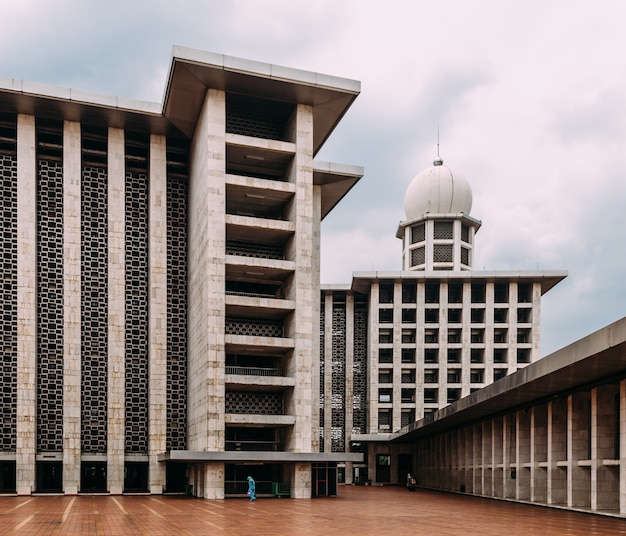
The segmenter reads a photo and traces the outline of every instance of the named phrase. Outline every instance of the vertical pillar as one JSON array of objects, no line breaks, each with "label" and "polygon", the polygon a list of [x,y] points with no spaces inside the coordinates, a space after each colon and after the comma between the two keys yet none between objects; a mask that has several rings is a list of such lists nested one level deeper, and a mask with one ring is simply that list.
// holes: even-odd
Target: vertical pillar
[{"label": "vertical pillar", "polygon": [[81,178],[82,174],[81,157],[81,123],[65,121],[64,125],[63,158],[63,238],[64,310],[63,404],[63,479],[64,493],[72,495],[77,493],[80,485],[81,439]]},{"label": "vertical pillar", "polygon": [[165,465],[158,462],[157,456],[166,450],[167,350],[167,228],[166,141],[165,137],[152,135],[150,140],[149,233],[149,335],[149,485],[151,493],[159,494],[163,492],[165,481]]},{"label": "vertical pillar", "polygon": [[110,128],[108,132],[108,193],[109,203],[108,226],[108,261],[109,265],[108,280],[109,322],[108,331],[108,413],[107,468],[108,489],[113,494],[122,494],[124,481],[125,419],[125,203],[125,144],[124,131],[120,129]]},{"label": "vertical pillar", "polygon": [[18,183],[17,196],[17,236],[18,244],[17,267],[17,345],[18,357],[17,380],[17,419],[16,488],[19,495],[31,494],[35,486],[36,412],[36,251],[36,151],[35,120],[34,116],[18,114],[17,121],[17,179]]},{"label": "vertical pillar", "polygon": [[224,367],[225,296],[224,292],[225,278],[225,92],[218,90],[208,89],[191,146],[189,192],[189,248],[188,339],[189,343],[188,378],[188,392],[193,393],[188,402],[188,446],[190,450],[222,451],[224,447],[225,435],[224,402],[225,398]]}]

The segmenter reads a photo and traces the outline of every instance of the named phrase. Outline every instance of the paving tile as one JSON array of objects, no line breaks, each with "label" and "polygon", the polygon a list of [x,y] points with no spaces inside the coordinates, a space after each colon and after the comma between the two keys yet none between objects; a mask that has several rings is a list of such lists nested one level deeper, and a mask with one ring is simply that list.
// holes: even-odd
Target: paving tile
[{"label": "paving tile", "polygon": [[0,535],[40,536],[101,535],[105,536],[212,535],[327,535],[331,534],[352,535],[479,535],[484,536],[573,535],[577,536],[626,534],[626,520],[544,507],[452,494],[419,490],[411,494],[402,487],[371,487],[339,486],[339,497],[308,499],[259,499],[252,503],[244,499],[214,501],[172,496],[76,496],[0,497]]}]

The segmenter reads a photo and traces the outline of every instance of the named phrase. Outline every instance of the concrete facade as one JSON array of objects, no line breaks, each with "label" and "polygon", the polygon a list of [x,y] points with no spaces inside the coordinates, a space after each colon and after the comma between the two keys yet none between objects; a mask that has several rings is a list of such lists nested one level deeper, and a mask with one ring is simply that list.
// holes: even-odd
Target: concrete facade
[{"label": "concrete facade", "polygon": [[0,86],[0,169],[2,175],[6,290],[2,297],[4,360],[0,491],[24,495],[35,493],[148,493],[187,492],[207,499],[244,495],[247,474],[256,477],[258,494],[272,494],[279,483],[293,498],[337,493],[320,474],[336,474],[336,462],[362,455],[319,453],[317,412],[319,355],[318,320],[320,222],[362,176],[361,167],[315,161],[315,156],[361,90],[355,81],[175,47],[163,105],[2,79]]}]

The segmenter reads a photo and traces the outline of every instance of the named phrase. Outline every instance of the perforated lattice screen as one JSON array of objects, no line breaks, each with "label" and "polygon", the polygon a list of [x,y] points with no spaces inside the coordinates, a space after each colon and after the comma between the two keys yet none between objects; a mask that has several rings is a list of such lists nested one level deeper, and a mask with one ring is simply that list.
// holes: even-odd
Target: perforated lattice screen
[{"label": "perforated lattice screen", "polygon": [[226,243],[226,255],[235,255],[249,257],[271,259],[281,260],[284,259],[284,252],[282,247],[274,245],[245,242],[241,241],[227,240]]},{"label": "perforated lattice screen", "polygon": [[433,258],[434,262],[453,262],[453,245],[435,245],[433,251]]},{"label": "perforated lattice screen", "polygon": [[186,449],[187,393],[187,228],[187,180],[169,177],[167,185],[167,387],[167,430],[166,449]]},{"label": "perforated lattice screen", "polygon": [[106,453],[107,448],[108,330],[108,184],[106,168],[84,166],[82,175],[81,206],[82,231],[81,236],[81,410],[81,447],[83,452]]},{"label": "perforated lattice screen", "polygon": [[252,392],[248,391],[231,391],[226,393],[225,404],[225,413],[240,414],[283,415],[283,402],[282,395],[278,393]]},{"label": "perforated lattice screen", "polygon": [[354,344],[353,367],[353,424],[352,433],[366,433],[366,408],[367,386],[367,305],[364,303],[355,303],[354,320]]},{"label": "perforated lattice screen", "polygon": [[434,224],[434,239],[453,239],[453,221],[435,221]]},{"label": "perforated lattice screen", "polygon": [[148,454],[148,270],[148,179],[145,173],[127,172],[125,187],[125,355],[125,451]]},{"label": "perforated lattice screen", "polygon": [[422,247],[411,250],[411,266],[417,266],[425,264],[425,248]]},{"label": "perforated lattice screen", "polygon": [[226,100],[226,132],[255,137],[288,141],[285,136],[287,131],[286,126],[290,116],[294,108],[293,104],[279,102],[228,93]]},{"label": "perforated lattice screen", "polygon": [[226,317],[225,332],[227,334],[248,336],[283,337],[283,325],[281,320],[267,319],[258,319],[242,317]]},{"label": "perforated lattice screen", "polygon": [[63,356],[64,340],[63,333],[64,311],[63,274],[63,162],[38,160],[37,209],[38,216],[37,223],[37,452],[61,452],[63,448]]},{"label": "perforated lattice screen", "polygon": [[425,224],[421,224],[411,228],[411,245],[419,242],[423,242],[425,239]]},{"label": "perforated lattice screen", "polygon": [[3,291],[0,295],[0,311],[2,318],[0,325],[0,332],[2,339],[2,375],[0,375],[0,384],[2,391],[0,410],[0,450],[6,452],[14,452],[16,448],[17,381],[17,160],[15,156],[0,154],[0,208],[0,223],[2,231],[0,235],[0,244],[2,244],[2,257],[0,264],[2,269]]},{"label": "perforated lattice screen", "polygon": [[332,385],[331,408],[331,444],[332,452],[343,452],[345,449],[344,432],[345,424],[345,369],[346,339],[345,335],[346,325],[346,315],[345,306],[342,304],[333,306],[332,343],[332,366],[331,379]]}]

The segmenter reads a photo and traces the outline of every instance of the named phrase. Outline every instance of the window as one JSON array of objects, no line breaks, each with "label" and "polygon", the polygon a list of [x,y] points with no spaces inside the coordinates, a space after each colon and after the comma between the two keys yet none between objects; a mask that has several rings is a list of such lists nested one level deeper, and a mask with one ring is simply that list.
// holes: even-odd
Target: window
[{"label": "window", "polygon": [[518,303],[532,303],[532,287],[530,283],[518,283]]},{"label": "window", "polygon": [[475,283],[471,285],[471,303],[485,303],[485,283]]},{"label": "window", "polygon": [[449,244],[437,244],[433,246],[433,261],[437,263],[449,263],[453,262],[453,245]]},{"label": "window", "polygon": [[484,363],[484,350],[482,349],[471,349],[470,355],[470,359],[471,363]]},{"label": "window", "polygon": [[531,321],[531,309],[527,308],[517,309],[517,322],[520,323],[530,323]]},{"label": "window", "polygon": [[393,341],[393,329],[380,329],[379,332],[379,343],[382,344],[391,344]]},{"label": "window", "polygon": [[382,323],[393,323],[393,309],[379,309],[379,322]]},{"label": "window", "polygon": [[530,349],[518,349],[517,352],[517,363],[519,364],[523,364],[530,363],[531,360],[530,355]]},{"label": "window", "polygon": [[[390,431],[391,426],[391,410],[379,410],[378,417],[378,429],[386,432]],[[382,456],[378,455],[380,457]]]},{"label": "window", "polygon": [[455,344],[461,343],[462,341],[462,330],[460,329],[448,329],[448,343]]},{"label": "window", "polygon": [[449,309],[448,312],[448,323],[450,324],[461,323],[462,319],[462,310],[460,309]]},{"label": "window", "polygon": [[452,403],[460,399],[461,391],[462,390],[458,389],[454,388],[455,389],[448,389],[447,392],[447,401],[448,403]]},{"label": "window", "polygon": [[405,427],[408,426],[414,422],[415,422],[415,410],[413,409],[409,409],[405,410],[402,410],[401,415],[401,427]]},{"label": "window", "polygon": [[494,352],[494,357],[493,359],[494,363],[498,363],[500,364],[507,363],[507,350],[505,349],[495,349]]},{"label": "window", "polygon": [[460,350],[456,349],[448,349],[447,352],[447,362],[450,363],[460,363],[461,361],[461,354]]},{"label": "window", "polygon": [[402,303],[416,303],[416,283],[402,283]]},{"label": "window", "polygon": [[470,260],[469,262],[470,257],[470,253],[468,249],[464,247],[461,247],[461,264],[468,266],[470,265]]},{"label": "window", "polygon": [[406,364],[409,363],[415,363],[415,356],[416,356],[414,348],[403,348],[401,351],[401,362]]},{"label": "window", "polygon": [[425,286],[425,303],[439,303],[439,283],[427,283]]},{"label": "window", "polygon": [[425,227],[424,223],[411,227],[411,244],[422,242],[425,240]]},{"label": "window", "polygon": [[470,382],[473,383],[483,383],[484,379],[484,370],[482,369],[471,369],[470,374]]},{"label": "window", "polygon": [[518,328],[517,333],[517,342],[520,343],[530,343],[531,341],[531,330],[528,328]]},{"label": "window", "polygon": [[508,314],[508,309],[504,308],[497,308],[495,309],[494,310],[494,322],[497,323],[505,323],[507,322]]},{"label": "window", "polygon": [[507,374],[507,369],[494,369],[494,371],[493,375],[494,381],[496,381],[506,376]]},{"label": "window", "polygon": [[414,329],[402,329],[402,335],[401,342],[404,344],[411,344],[415,343],[416,339],[416,330]]},{"label": "window", "polygon": [[437,343],[438,341],[438,329],[435,328],[425,329],[425,340],[424,338],[425,343]]},{"label": "window", "polygon": [[438,323],[439,317],[439,310],[437,309],[425,309],[425,322],[428,323]]},{"label": "window", "polygon": [[461,283],[449,283],[448,286],[448,303],[462,303],[463,293],[463,287]]},{"label": "window", "polygon": [[475,328],[471,330],[471,343],[483,343],[484,341],[484,329],[479,329]]},{"label": "window", "polygon": [[419,266],[425,264],[425,247],[419,247],[411,250],[411,266]]},{"label": "window", "polygon": [[484,323],[485,314],[485,310],[483,309],[473,309],[475,308],[471,309],[471,322],[474,323]]},{"label": "window", "polygon": [[509,291],[509,287],[508,283],[496,283],[494,286],[494,299],[495,303],[508,303]]},{"label": "window", "polygon": [[437,403],[438,393],[438,389],[424,389],[424,402],[427,403]]},{"label": "window", "polygon": [[447,382],[450,383],[461,383],[461,370],[459,369],[448,369],[447,374]]},{"label": "window", "polygon": [[415,323],[416,321],[416,310],[414,309],[402,309],[402,322],[405,323]]},{"label": "window", "polygon": [[438,383],[438,369],[425,369],[424,374],[424,383]]},{"label": "window", "polygon": [[434,349],[426,349],[424,352],[424,362],[427,363],[431,364],[438,363],[438,350]]},{"label": "window", "polygon": [[466,243],[471,243],[470,240],[470,228],[467,224],[462,224],[461,231],[461,240]]},{"label": "window", "polygon": [[383,364],[386,363],[392,363],[393,361],[393,350],[390,348],[379,348],[379,363]]},{"label": "window", "polygon": [[508,334],[508,330],[505,328],[495,328],[494,331],[494,343],[505,343],[507,342]]},{"label": "window", "polygon": [[446,240],[453,239],[453,221],[434,221],[434,239],[437,240],[441,239]]},{"label": "window", "polygon": [[404,403],[414,403],[415,401],[415,389],[408,388],[405,388],[401,389],[401,402]]},{"label": "window", "polygon": [[393,303],[393,284],[380,283],[379,288],[379,303],[384,304],[389,304]]},{"label": "window", "polygon": [[401,383],[415,383],[415,370],[407,369],[402,369],[401,379]]},{"label": "window", "polygon": [[379,388],[379,394],[378,399],[379,403],[391,403],[392,401],[392,389],[385,388],[381,388],[380,390]]},{"label": "window", "polygon": [[378,380],[380,384],[391,383],[392,383],[392,369],[380,369],[379,372],[379,380]]}]

